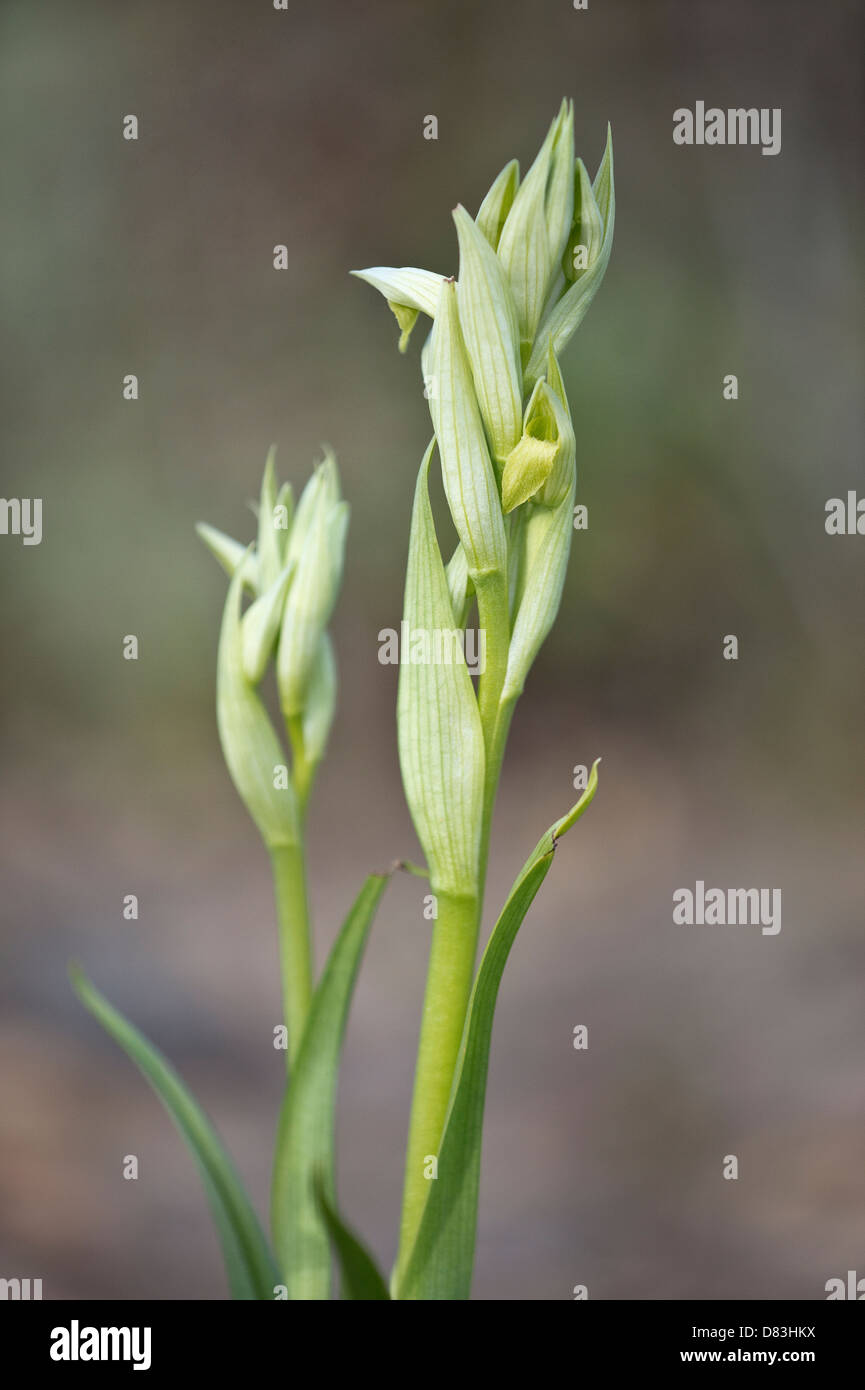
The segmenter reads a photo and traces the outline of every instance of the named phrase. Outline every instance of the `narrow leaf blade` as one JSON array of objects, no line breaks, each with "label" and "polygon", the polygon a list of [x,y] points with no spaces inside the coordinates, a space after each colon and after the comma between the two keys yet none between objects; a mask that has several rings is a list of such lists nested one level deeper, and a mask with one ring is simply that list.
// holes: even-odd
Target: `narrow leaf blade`
[{"label": "narrow leaf blade", "polygon": [[324,1192],[323,1185],[319,1182],[314,1190],[331,1240],[336,1250],[340,1268],[342,1295],[344,1299],[358,1301],[390,1301],[390,1295],[383,1277],[369,1253],[357,1237],[345,1224]]},{"label": "narrow leaf blade", "polygon": [[247,1194],[211,1122],[169,1062],[92,984],[78,967],[70,967],[71,983],[82,1003],[137,1066],[162,1102],[191,1152],[199,1170],[218,1232],[233,1298],[249,1300],[271,1300],[279,1279],[273,1257]]}]

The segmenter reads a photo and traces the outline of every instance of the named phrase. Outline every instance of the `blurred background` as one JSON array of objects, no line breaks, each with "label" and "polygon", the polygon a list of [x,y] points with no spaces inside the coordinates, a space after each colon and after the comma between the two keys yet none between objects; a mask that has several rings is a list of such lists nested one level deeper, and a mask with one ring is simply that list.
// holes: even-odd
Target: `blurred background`
[{"label": "blurred background", "polygon": [[[4,151],[2,495],[44,498],[43,544],[2,537],[2,1079],[0,1083],[0,1276],[42,1277],[45,1298],[225,1298],[216,1242],[191,1161],[146,1085],[73,998],[65,972],[70,957],[167,1052],[209,1109],[263,1210],[283,1062],[271,1039],[280,1012],[268,862],[220,761],[212,688],[225,578],[192,533],[199,518],[247,540],[266,449],[276,441],[281,472],[300,486],[325,440],[336,449],[352,514],[346,578],[334,628],[342,681],[339,717],[312,811],[310,856],[319,961],[366,871],[419,852],[402,798],[395,747],[395,669],[377,663],[378,630],[399,624],[412,488],[430,427],[418,360],[422,329],[403,359],[385,302],[347,271],[375,263],[457,270],[450,209],[460,200],[472,211],[509,157],[527,168],[563,95],[575,99],[577,149],[593,173],[613,123],[618,211],[611,268],[563,363],[578,431],[579,492],[590,526],[576,537],[562,610],[517,712],[494,831],[488,919],[541,832],[574,801],[573,768],[603,754],[601,789],[590,813],[567,839],[512,953],[497,1014],[489,1086],[475,1298],[568,1300],[576,1283],[603,1299],[823,1298],[826,1279],[865,1268],[865,944],[862,931],[862,539],[824,534],[825,501],[865,485],[862,468],[862,12],[852,3],[675,3],[455,0],[303,5],[4,2],[0,58]],[[340,1086],[339,1185],[345,1212],[385,1263],[393,1259],[413,1058],[429,935],[418,879],[394,880],[375,924],[352,1013]],[[783,931],[673,926],[672,892],[701,878],[710,885],[781,887]],[[672,111],[695,104],[783,108],[783,152],[673,145]],[[139,1156],[140,1181],[122,1180],[125,1154]],[[125,374],[139,375],[140,400],[122,400]],[[739,661],[721,659],[724,635],[739,636]],[[122,660],[124,635],[139,636],[140,660]],[[739,375],[739,401],[722,399],[725,374]],[[139,921],[122,920],[127,893],[140,896]],[[140,121],[137,143],[120,138],[126,113]],[[726,1154],[739,1156],[739,1181],[722,1180]],[[272,269],[274,244],[288,246],[289,270]],[[576,1024],[589,1027],[588,1051],[571,1047]],[[422,138],[425,115],[438,116],[438,141]]]}]

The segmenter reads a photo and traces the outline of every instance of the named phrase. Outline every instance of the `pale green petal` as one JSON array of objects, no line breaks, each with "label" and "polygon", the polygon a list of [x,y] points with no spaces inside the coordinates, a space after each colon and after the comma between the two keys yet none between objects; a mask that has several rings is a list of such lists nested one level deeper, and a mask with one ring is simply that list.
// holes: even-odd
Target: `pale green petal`
[{"label": "pale green petal", "polygon": [[441,284],[446,277],[425,270],[412,267],[396,267],[376,266],[364,270],[352,271],[351,274],[365,281],[381,292],[387,301],[419,310],[434,318]]},{"label": "pale green petal", "polygon": [[497,249],[503,227],[515,197],[519,184],[519,162],[514,159],[507,164],[497,177],[478,210],[476,224],[491,246],[493,250]]},{"label": "pale green petal", "polygon": [[500,499],[460,330],[454,282],[446,282],[442,287],[433,336],[430,365],[435,385],[430,397],[430,408],[439,448],[445,491],[454,524],[465,551],[470,575],[475,579],[478,574],[505,570],[507,551]]},{"label": "pale green petal", "polygon": [[[567,407],[548,383],[542,380],[537,382],[526,410],[522,436],[507,460],[502,478],[502,505],[506,513],[535,495],[548,506],[556,506],[570,486],[575,469],[575,438]],[[558,366],[553,357],[552,363],[557,383],[563,389]]]},{"label": "pale green petal", "polygon": [[233,576],[239,564],[243,566],[243,586],[254,593],[258,593],[258,563],[257,558],[250,548],[236,541],[223,532],[205,523],[197,523],[195,528],[198,535],[228,574]]},{"label": "pale green petal", "polygon": [[525,434],[520,440],[509,456],[502,476],[502,499],[503,511],[507,514],[533,496],[543,485],[549,477],[554,465],[557,449],[556,443]]},{"label": "pale green petal", "polygon": [[268,590],[251,605],[242,618],[242,649],[244,673],[249,683],[256,685],[261,681],[275,647],[285,604],[285,599],[291,575],[291,568],[287,565]]},{"label": "pale green petal", "polygon": [[593,191],[606,228],[610,218],[614,216],[615,206],[613,162],[613,149],[611,128],[608,122],[605,150],[593,184]]},{"label": "pale green petal", "polygon": [[257,548],[260,582],[262,593],[266,592],[278,578],[282,565],[279,541],[274,523],[277,498],[277,486],[275,468],[275,447],[271,447],[267,458],[262,481],[258,512],[258,544]]},{"label": "pale green petal", "polygon": [[293,490],[291,484],[287,482],[281,485],[277,497],[276,515],[274,524],[276,532],[281,565],[285,564],[287,557],[288,542],[294,515],[294,503]]},{"label": "pale green petal", "polygon": [[522,377],[520,361],[519,330],[513,296],[501,262],[464,208],[458,206],[454,213],[460,248],[460,276],[457,292],[460,326],[471,366],[476,394],[494,459],[501,465],[520,437],[522,422]]},{"label": "pale green petal", "polygon": [[[572,228],[562,260],[563,273],[569,283],[573,283],[591,267],[597,259],[602,249],[604,230],[604,220],[596,200],[589,177],[582,160],[577,160],[574,184],[574,218]],[[576,264],[578,248],[584,248],[585,267],[581,268]]]}]

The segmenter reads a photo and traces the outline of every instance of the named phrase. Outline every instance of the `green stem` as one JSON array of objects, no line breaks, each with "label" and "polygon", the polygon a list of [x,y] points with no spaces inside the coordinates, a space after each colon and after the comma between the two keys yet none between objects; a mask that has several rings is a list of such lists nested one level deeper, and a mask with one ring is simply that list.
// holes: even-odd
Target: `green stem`
[{"label": "green stem", "polygon": [[294,1061],[302,1037],[312,994],[312,958],[304,850],[302,844],[273,847],[271,854],[279,937],[284,1019],[288,1034],[287,1067]]},{"label": "green stem", "polygon": [[479,682],[478,701],[485,746],[485,773],[479,861],[478,900],[482,911],[493,812],[513,705],[502,708],[501,697],[506,675],[510,637],[510,626],[507,581],[506,575],[497,573],[475,582],[477,596],[479,628],[486,633],[486,665]]},{"label": "green stem", "polygon": [[437,893],[438,918],[433,932],[418,1053],[408,1141],[399,1253],[395,1274],[395,1290],[406,1269],[419,1227],[432,1178],[425,1176],[429,1159],[437,1156],[449,1103],[472,986],[482,907],[493,810],[512,706],[502,715],[500,701],[506,673],[509,638],[508,584],[504,575],[497,572],[475,578],[479,628],[485,632],[485,668],[479,679],[478,700],[485,745],[485,777],[477,883],[473,894],[458,898]]},{"label": "green stem", "polygon": [[481,833],[479,900],[483,904],[493,815],[507,739],[516,702],[516,696],[508,701],[500,702],[486,754],[483,819]]},{"label": "green stem", "polygon": [[507,578],[503,573],[497,571],[473,576],[477,599],[479,629],[485,634],[485,667],[480,677],[478,689],[478,703],[483,731],[488,765],[498,716],[500,699],[506,676],[510,634]]},{"label": "green stem", "polygon": [[433,932],[416,1068],[406,1163],[399,1254],[396,1273],[397,1287],[414,1244],[432,1178],[425,1175],[428,1160],[437,1156],[447,1110],[472,985],[479,918],[478,899],[437,894],[437,917]]},{"label": "green stem", "polygon": [[303,722],[300,716],[286,717],[286,725],[292,752],[292,777],[301,823],[305,820],[308,803],[318,766],[317,762],[307,760],[306,747],[303,735]]}]

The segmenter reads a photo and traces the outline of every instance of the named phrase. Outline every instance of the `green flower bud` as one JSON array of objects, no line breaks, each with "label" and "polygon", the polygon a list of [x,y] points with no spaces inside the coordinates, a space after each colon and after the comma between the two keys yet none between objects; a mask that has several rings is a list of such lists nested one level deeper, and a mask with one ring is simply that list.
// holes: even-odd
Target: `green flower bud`
[{"label": "green flower bud", "polygon": [[314,470],[300,496],[291,530],[288,537],[285,558],[286,562],[296,566],[302,549],[319,508],[323,501],[337,502],[340,496],[339,474],[335,458],[331,451],[325,446],[323,460]]},{"label": "green flower bud", "polygon": [[217,666],[217,723],[225,761],[236,788],[268,848],[297,844],[299,832],[296,802],[290,779],[283,786],[276,771],[285,765],[285,755],[262,702],[244,671],[241,614],[242,567],[237,566],[228,591],[220,636]]},{"label": "green flower bud", "polygon": [[567,408],[563,402],[564,389],[555,363],[557,383],[561,392],[561,396],[544,380],[537,382],[526,410],[522,437],[507,459],[502,478],[502,503],[504,512],[508,513],[532,497],[548,506],[556,506],[569,488],[575,469],[576,443]]},{"label": "green flower bud", "polygon": [[594,195],[593,188],[583,161],[577,159],[574,183],[574,220],[562,260],[562,270],[567,281],[572,284],[595,263],[602,248],[604,229],[604,221]]},{"label": "green flower bud", "polygon": [[287,719],[302,715],[306,705],[307,691],[323,634],[332,613],[341,581],[345,538],[348,520],[348,505],[338,499],[338,477],[333,456],[328,455],[307,486],[299,503],[288,547],[288,564],[294,571],[285,606],[277,654],[277,679],[282,711]]},{"label": "green flower bud", "polygon": [[460,246],[460,275],[457,291],[460,327],[471,366],[476,395],[495,462],[501,466],[520,437],[522,421],[522,379],[517,318],[512,292],[500,260],[463,207],[459,206],[453,214]]},{"label": "green flower bud", "polygon": [[486,572],[505,572],[507,549],[500,499],[460,329],[454,281],[442,284],[429,359],[434,386],[430,394],[430,407],[441,460],[444,488],[453,520],[466,555],[469,573],[473,580]]},{"label": "green flower bud", "polygon": [[522,523],[521,540],[524,549],[515,604],[515,613],[502,698],[505,702],[516,699],[522,692],[525,680],[543,642],[551,629],[560,605],[573,529],[574,476],[568,491],[556,507],[551,508],[531,503]]},{"label": "green flower bud", "polygon": [[480,206],[476,219],[476,224],[491,246],[493,250],[497,249],[503,227],[515,197],[519,184],[519,163],[512,159],[499,174]]},{"label": "green flower bud", "polygon": [[539,153],[518,190],[502,231],[497,250],[511,284],[517,309],[521,338],[528,354],[547,301],[571,225],[573,192],[573,113],[570,104],[563,100],[559,114],[553,122]]},{"label": "green flower bud", "polygon": [[262,481],[258,511],[258,541],[257,548],[260,590],[263,594],[275,583],[282,567],[279,539],[275,527],[275,510],[277,502],[277,485],[275,469],[275,447],[271,447],[267,457]]},{"label": "green flower bud", "polygon": [[287,559],[288,542],[294,515],[294,506],[293,491],[290,483],[286,482],[281,485],[277,497],[274,521],[274,528],[276,532],[281,567],[285,564]]},{"label": "green flower bud", "polygon": [[539,428],[554,442],[555,458],[546,480],[516,516],[512,532],[511,605],[514,616],[502,699],[516,699],[542,644],[551,629],[560,605],[573,531],[573,507],[576,485],[576,441],[559,364],[551,348],[547,358],[547,379],[536,386],[527,414],[527,421],[534,401]]},{"label": "green flower bud", "polygon": [[572,226],[574,209],[574,129],[573,102],[563,101],[552,149],[549,175],[544,200],[548,250],[551,266],[558,267]]},{"label": "green flower bud", "polygon": [[556,420],[545,382],[539,380],[527,406],[522,437],[507,458],[502,477],[502,507],[506,514],[535,494],[550,476],[555,462],[558,445]]},{"label": "green flower bud", "polygon": [[244,615],[241,622],[243,668],[247,679],[253,686],[260,683],[274,650],[282,619],[288,587],[292,572],[288,564],[267,591],[257,598]]},{"label": "green flower bud", "polygon": [[[532,384],[543,374],[549,346],[560,354],[582,321],[602,281],[610,258],[615,220],[615,204],[612,137],[608,126],[606,150],[592,188],[594,200],[603,223],[603,236],[600,247],[595,258],[558,301],[548,307],[538,330],[525,372],[526,382]],[[594,214],[590,205],[585,213],[590,222]],[[584,207],[581,195],[580,216],[583,217]]]}]

